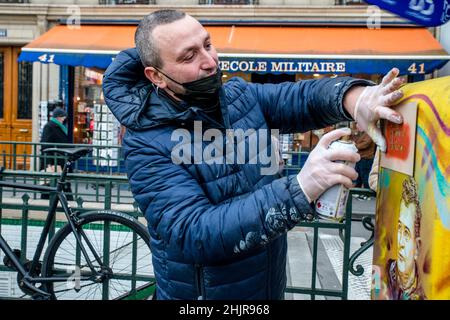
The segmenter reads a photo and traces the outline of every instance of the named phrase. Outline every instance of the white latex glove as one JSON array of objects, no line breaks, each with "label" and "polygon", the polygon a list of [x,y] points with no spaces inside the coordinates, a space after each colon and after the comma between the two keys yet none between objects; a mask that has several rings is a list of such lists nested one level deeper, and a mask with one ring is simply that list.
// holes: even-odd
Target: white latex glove
[{"label": "white latex glove", "polygon": [[397,77],[399,73],[398,68],[394,68],[386,75],[378,86],[369,86],[365,88],[358,98],[354,111],[353,117],[359,125],[372,139],[384,153],[386,150],[386,141],[377,125],[378,119],[386,119],[392,122],[399,124],[403,122],[401,115],[390,108],[399,99],[403,96],[403,92],[398,90],[404,81]]},{"label": "white latex glove", "polygon": [[354,168],[343,163],[337,163],[332,161],[339,161],[358,162],[361,156],[356,152],[348,150],[329,150],[328,147],[333,141],[337,140],[346,135],[352,134],[350,128],[340,128],[332,131],[324,135],[319,141],[317,145],[309,155],[303,167],[297,176],[300,187],[310,203],[318,198],[326,190],[336,184],[343,184],[348,188],[352,188],[352,180],[356,179],[358,175]]}]

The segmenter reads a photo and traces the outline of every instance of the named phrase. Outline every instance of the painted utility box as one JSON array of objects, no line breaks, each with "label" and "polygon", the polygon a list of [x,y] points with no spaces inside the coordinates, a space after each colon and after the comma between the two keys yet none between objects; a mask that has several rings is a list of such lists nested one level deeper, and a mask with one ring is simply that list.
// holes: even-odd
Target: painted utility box
[{"label": "painted utility box", "polygon": [[407,300],[424,299],[450,299],[450,76],[416,83],[408,84],[403,87],[405,95],[398,107],[405,118],[404,125],[387,124],[384,130],[388,145],[388,151],[380,159],[380,170],[378,182],[372,279],[372,299],[403,299]]}]

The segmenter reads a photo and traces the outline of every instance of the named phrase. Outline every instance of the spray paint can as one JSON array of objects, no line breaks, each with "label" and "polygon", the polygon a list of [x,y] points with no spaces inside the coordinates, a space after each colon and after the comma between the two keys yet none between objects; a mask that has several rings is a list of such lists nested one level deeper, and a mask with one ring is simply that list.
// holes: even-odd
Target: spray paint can
[{"label": "spray paint can", "polygon": [[[319,218],[327,220],[340,221],[344,218],[345,214],[345,208],[348,195],[349,191],[343,184],[338,184],[333,186],[324,192],[316,201],[315,205],[315,209]],[[352,151],[357,152],[358,150],[355,145],[352,141],[342,140],[337,140],[330,144],[329,149],[336,150],[348,150]],[[346,164],[354,168],[356,163],[352,162],[337,161],[337,162]]]}]

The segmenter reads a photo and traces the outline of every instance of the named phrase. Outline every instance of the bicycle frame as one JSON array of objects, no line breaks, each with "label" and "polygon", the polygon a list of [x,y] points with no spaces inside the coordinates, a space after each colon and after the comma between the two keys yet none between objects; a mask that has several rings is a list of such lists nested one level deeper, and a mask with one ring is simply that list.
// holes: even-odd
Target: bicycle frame
[{"label": "bicycle frame", "polygon": [[102,266],[103,262],[82,230],[77,229],[78,218],[76,212],[73,212],[68,203],[63,187],[66,181],[67,172],[72,163],[71,161],[66,161],[61,175],[57,182],[57,187],[40,186],[10,182],[0,181],[0,187],[12,187],[24,190],[28,190],[55,193],[55,196],[50,197],[50,203],[45,223],[29,269],[28,272],[24,265],[14,253],[13,250],[0,233],[0,248],[4,251],[6,256],[10,259],[14,267],[20,274],[23,278],[21,285],[25,285],[33,291],[39,294],[49,296],[46,292],[41,290],[34,285],[35,283],[56,282],[64,282],[69,279],[66,277],[52,277],[48,278],[33,275],[32,273],[37,267],[53,221],[56,215],[57,204],[60,202],[68,223],[72,230],[81,251],[85,258],[87,263],[93,274],[89,276],[81,276],[79,280],[89,280],[95,277],[101,276],[100,272],[96,271],[80,238],[83,237],[95,259]]}]

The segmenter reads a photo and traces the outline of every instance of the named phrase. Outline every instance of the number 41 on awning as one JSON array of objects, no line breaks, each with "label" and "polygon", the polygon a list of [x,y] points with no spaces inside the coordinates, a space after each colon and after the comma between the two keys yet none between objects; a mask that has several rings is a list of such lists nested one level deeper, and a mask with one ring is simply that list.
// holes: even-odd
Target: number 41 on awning
[{"label": "number 41 on awning", "polygon": [[54,63],[54,61],[55,55],[53,54],[47,55],[49,54],[46,54],[42,55],[38,57],[39,61],[43,62],[44,63]]},{"label": "number 41 on awning", "polygon": [[416,65],[416,63],[414,63],[409,66],[408,71],[412,74],[425,74],[425,64],[423,63],[419,64],[419,70],[417,70]]}]

